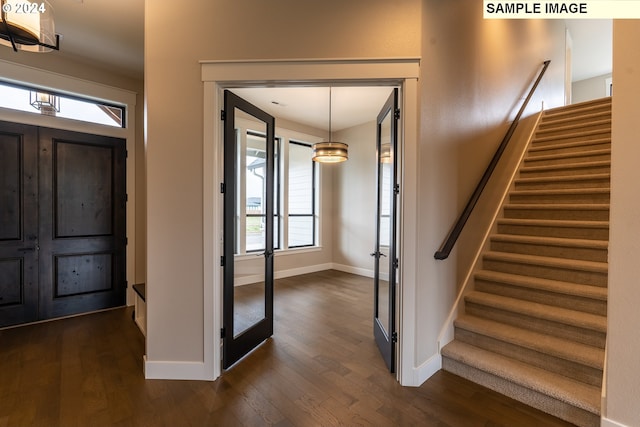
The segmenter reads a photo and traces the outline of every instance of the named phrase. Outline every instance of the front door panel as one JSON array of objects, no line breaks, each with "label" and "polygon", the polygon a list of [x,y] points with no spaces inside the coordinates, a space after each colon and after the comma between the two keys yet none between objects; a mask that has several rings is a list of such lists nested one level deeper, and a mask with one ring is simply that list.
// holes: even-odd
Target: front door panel
[{"label": "front door panel", "polygon": [[38,312],[38,247],[37,235],[38,231],[37,198],[38,187],[37,152],[37,129],[31,126],[0,122],[0,327],[33,321],[37,320]]},{"label": "front door panel", "polygon": [[126,251],[126,192],[125,175],[126,149],[124,140],[60,130],[41,128],[40,136],[40,318],[51,318],[112,307],[125,304],[126,279],[125,263]]},{"label": "front door panel", "polygon": [[[275,119],[271,116],[229,91],[225,91],[224,193],[224,259],[223,368],[228,368],[273,334],[273,227],[274,195]],[[239,134],[236,124],[238,120],[244,120],[252,129],[251,133]],[[245,255],[255,255],[251,259]]]}]

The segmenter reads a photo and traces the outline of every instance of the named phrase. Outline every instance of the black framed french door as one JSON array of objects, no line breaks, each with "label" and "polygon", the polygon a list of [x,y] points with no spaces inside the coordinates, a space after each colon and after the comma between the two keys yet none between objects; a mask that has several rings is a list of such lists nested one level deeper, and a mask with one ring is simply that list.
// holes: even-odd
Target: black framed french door
[{"label": "black framed french door", "polygon": [[[274,162],[276,146],[275,141],[275,118],[230,91],[224,90],[224,190],[223,287],[223,368],[227,369],[273,334],[274,218]],[[241,245],[240,236],[250,234],[252,248],[260,248],[250,260],[239,258]],[[236,123],[242,119],[253,130],[249,137],[238,132]],[[243,265],[249,263],[251,274],[240,274]],[[247,216],[249,210],[254,213]]]},{"label": "black framed french door", "polygon": [[376,213],[376,238],[374,251],[371,255],[375,258],[374,265],[374,312],[373,325],[375,341],[389,370],[395,372],[396,363],[395,348],[397,340],[396,323],[396,292],[398,261],[396,245],[397,199],[399,191],[397,172],[397,143],[399,114],[398,103],[398,89],[394,88],[378,115],[377,120],[376,192],[377,196]]}]

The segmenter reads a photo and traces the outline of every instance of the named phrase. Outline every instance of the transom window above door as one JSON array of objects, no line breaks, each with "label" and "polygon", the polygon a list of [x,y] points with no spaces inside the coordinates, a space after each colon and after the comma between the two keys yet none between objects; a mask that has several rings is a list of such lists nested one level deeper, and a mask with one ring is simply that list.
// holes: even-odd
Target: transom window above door
[{"label": "transom window above door", "polygon": [[76,120],[108,126],[126,128],[125,115],[126,110],[124,106],[106,103],[78,96],[59,93],[40,88],[0,81],[0,107],[37,114]]}]

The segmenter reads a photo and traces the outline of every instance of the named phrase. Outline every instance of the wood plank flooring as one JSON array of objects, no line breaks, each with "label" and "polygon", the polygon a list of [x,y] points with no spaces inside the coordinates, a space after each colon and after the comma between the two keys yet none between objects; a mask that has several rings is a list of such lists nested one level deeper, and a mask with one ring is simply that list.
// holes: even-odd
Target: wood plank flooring
[{"label": "wood plank flooring", "polygon": [[370,279],[334,271],[327,271],[277,281],[275,291],[275,335],[214,382],[147,380],[143,379],[142,360],[144,340],[131,318],[131,307],[0,331],[0,427],[41,426],[83,427],[88,426],[279,426],[431,426],[444,427],[571,426],[564,422],[446,372],[439,372],[419,388],[401,387],[387,371],[372,338],[372,287]]}]

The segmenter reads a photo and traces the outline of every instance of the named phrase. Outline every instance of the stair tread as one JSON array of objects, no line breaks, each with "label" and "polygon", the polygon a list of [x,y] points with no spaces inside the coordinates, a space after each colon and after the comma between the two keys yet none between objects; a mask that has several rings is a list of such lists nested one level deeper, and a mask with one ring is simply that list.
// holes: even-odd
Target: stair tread
[{"label": "stair tread", "polygon": [[565,339],[521,328],[503,323],[470,315],[463,315],[454,322],[455,327],[462,329],[522,347],[593,368],[602,370],[604,361],[604,349],[599,348]]},{"label": "stair tread", "polygon": [[598,415],[600,414],[600,406],[601,392],[599,387],[591,386],[515,360],[459,341],[454,340],[442,349],[442,355],[520,385],[547,395],[564,402]]},{"label": "stair tread", "polygon": [[599,160],[597,161],[587,162],[583,162],[567,164],[558,164],[544,165],[530,166],[524,165],[520,168],[521,173],[529,173],[534,172],[554,170],[577,169],[585,169],[595,167],[606,167],[611,165],[610,160]]},{"label": "stair tread", "polygon": [[559,246],[566,247],[587,248],[607,250],[608,246],[608,242],[600,240],[555,237],[537,236],[506,234],[501,233],[497,234],[493,234],[490,239],[493,241],[498,241],[531,244],[550,246]]},{"label": "stair tread", "polygon": [[529,152],[537,152],[553,150],[569,148],[576,148],[585,146],[605,144],[611,144],[611,137],[606,137],[604,138],[599,138],[587,140],[569,142],[553,144],[545,145],[533,145],[529,148]]},{"label": "stair tread", "polygon": [[482,280],[498,282],[520,287],[533,288],[552,292],[567,295],[579,296],[596,300],[607,301],[608,296],[608,292],[607,288],[599,286],[579,284],[551,279],[547,279],[490,270],[480,270],[475,273],[475,277]]},{"label": "stair tread", "polygon": [[600,108],[611,108],[611,96],[602,98],[575,103],[569,105],[556,107],[544,111],[545,117],[571,114],[575,114],[580,111],[591,111]]},{"label": "stair tread", "polygon": [[595,203],[543,203],[537,204],[513,203],[505,204],[505,208],[514,209],[526,209],[530,210],[534,209],[543,210],[565,210],[569,209],[574,210],[609,210],[610,208],[609,204]]},{"label": "stair tread", "polygon": [[544,256],[493,251],[487,251],[484,255],[484,259],[502,260],[504,261],[538,265],[547,266],[600,273],[608,273],[608,263],[604,262],[579,260]]},{"label": "stair tread", "polygon": [[509,195],[539,195],[548,194],[552,195],[573,194],[606,194],[610,193],[610,187],[588,187],[586,188],[570,188],[538,189],[516,190],[512,190]]},{"label": "stair tread", "polygon": [[[572,123],[560,126],[555,126],[548,128],[540,129],[536,131],[536,135],[553,132],[557,132],[578,129],[586,127],[586,126],[591,127],[598,126],[606,124],[611,124],[611,119],[609,114],[608,118],[598,120],[594,120],[587,123]],[[583,116],[575,116],[573,120],[578,120],[583,118]],[[542,125],[546,125],[550,124],[550,122],[543,122]]]},{"label": "stair tread", "polygon": [[577,175],[555,176],[532,177],[518,178],[514,181],[518,184],[539,183],[556,183],[560,181],[572,182],[575,181],[581,181],[599,179],[605,180],[610,179],[610,173],[598,173],[594,174],[583,174]]},{"label": "stair tread", "polygon": [[565,152],[557,153],[535,156],[528,156],[524,159],[526,163],[527,162],[539,161],[574,158],[594,156],[601,155],[607,155],[612,153],[610,148],[605,149],[586,150],[571,152]]},{"label": "stair tread", "polygon": [[557,140],[564,140],[572,138],[579,138],[603,134],[611,134],[611,128],[603,129],[599,129],[586,130],[579,132],[569,133],[565,133],[556,135],[542,136],[541,137],[535,136],[532,142],[535,143],[552,141]]},{"label": "stair tread", "polygon": [[585,113],[577,114],[573,114],[547,115],[545,113],[539,127],[553,126],[560,123],[570,123],[578,121],[583,121],[587,119],[591,119],[601,117],[611,117],[611,112],[606,110],[602,111],[594,111],[590,110]]},{"label": "stair tread", "polygon": [[537,219],[504,218],[502,218],[497,220],[499,224],[509,224],[528,225],[537,226],[560,227],[571,227],[594,228],[609,228],[609,221],[598,221],[576,220],[559,220]]},{"label": "stair tread", "polygon": [[474,303],[520,314],[539,319],[551,321],[591,330],[597,332],[606,333],[607,327],[607,317],[594,314],[538,303],[476,291],[472,291],[465,296],[465,301]]}]

